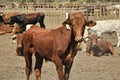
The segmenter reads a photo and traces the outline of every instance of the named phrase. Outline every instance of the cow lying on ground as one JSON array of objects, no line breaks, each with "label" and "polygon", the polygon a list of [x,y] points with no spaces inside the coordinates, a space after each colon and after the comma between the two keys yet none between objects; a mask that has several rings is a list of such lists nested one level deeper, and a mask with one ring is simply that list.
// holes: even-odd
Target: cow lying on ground
[{"label": "cow lying on ground", "polygon": [[114,55],[114,49],[111,43],[106,41],[102,39],[99,39],[97,35],[93,34],[89,34],[89,35],[90,36],[85,38],[90,38],[86,41],[85,42],[87,47],[86,50],[86,54],[92,56],[98,56],[105,55],[109,55],[109,53],[112,55]]},{"label": "cow lying on ground", "polygon": [[[95,21],[97,22],[90,21],[88,27],[90,26],[89,32],[96,34],[100,37],[101,37],[101,34],[104,33],[110,33],[114,31],[117,33],[118,42],[117,43],[117,47],[119,47],[120,45],[120,20],[104,20],[102,21]],[[95,26],[95,24],[96,24],[96,25]],[[93,26],[92,27],[92,25],[93,25]]]},{"label": "cow lying on ground", "polygon": [[4,24],[0,24],[0,34],[11,33],[12,33],[12,32],[14,25]]}]

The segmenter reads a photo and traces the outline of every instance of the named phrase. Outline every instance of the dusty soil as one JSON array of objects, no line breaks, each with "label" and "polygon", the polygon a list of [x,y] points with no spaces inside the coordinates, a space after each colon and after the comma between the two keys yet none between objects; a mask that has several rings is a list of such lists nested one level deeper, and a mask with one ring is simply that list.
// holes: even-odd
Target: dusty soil
[{"label": "dusty soil", "polygon": [[[99,57],[91,56],[93,57],[87,56],[86,56],[84,52],[79,50],[74,60],[74,64],[73,64],[70,76],[70,80],[120,80],[120,48],[114,47],[115,51],[116,54],[113,56],[103,56]],[[24,69],[25,65],[24,57],[20,57],[15,55],[15,50],[16,44],[13,44],[11,39],[13,35],[7,34],[4,35],[0,35],[0,80],[25,80],[25,73]],[[44,62],[42,70],[42,80],[58,80],[58,78],[54,64],[50,62]],[[114,45],[116,45],[117,40],[116,39],[115,34],[111,35],[113,36],[105,35],[104,34],[104,38],[109,41]],[[35,78],[34,71],[33,71],[30,77],[30,80],[35,80]],[[33,57],[34,62],[35,60],[33,55]],[[34,66],[34,63],[33,64]]]}]

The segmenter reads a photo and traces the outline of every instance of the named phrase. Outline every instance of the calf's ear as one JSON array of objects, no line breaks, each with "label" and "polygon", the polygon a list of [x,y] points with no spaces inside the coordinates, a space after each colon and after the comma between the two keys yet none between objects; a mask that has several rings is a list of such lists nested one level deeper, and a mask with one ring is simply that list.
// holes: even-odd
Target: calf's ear
[{"label": "calf's ear", "polygon": [[65,24],[72,26],[73,24],[72,25],[72,20],[69,18],[67,19],[62,23],[65,27],[67,25]]}]

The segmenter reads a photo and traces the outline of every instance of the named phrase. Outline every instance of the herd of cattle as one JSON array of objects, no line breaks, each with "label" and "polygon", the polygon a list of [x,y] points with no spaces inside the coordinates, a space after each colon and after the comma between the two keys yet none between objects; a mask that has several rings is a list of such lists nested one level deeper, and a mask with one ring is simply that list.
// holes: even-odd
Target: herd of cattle
[{"label": "herd of cattle", "polygon": [[[102,38],[101,34],[104,33],[109,33],[115,31],[117,34],[118,40],[117,47],[119,47],[120,45],[120,20],[113,20],[95,21],[97,22],[91,21],[86,21],[85,16],[80,12],[76,12],[72,13],[68,13],[68,15],[66,15],[66,19],[58,28],[54,29],[45,29],[44,19],[45,15],[44,13],[40,13],[22,14],[18,13],[2,14],[0,17],[0,30],[2,34],[5,33],[12,33],[17,35],[14,38],[17,42],[16,52],[18,56],[24,56],[25,58],[26,65],[25,69],[26,75],[26,80],[29,80],[29,77],[32,70],[32,55],[34,54],[36,59],[35,66],[35,72],[36,78],[37,80],[41,80],[41,70],[43,62],[43,58],[44,59],[47,61],[51,61],[55,64],[57,73],[58,73],[59,80],[68,80],[69,78],[70,71],[73,63],[74,58],[77,53],[78,49],[78,44],[80,44],[80,48],[83,49],[82,47],[83,43],[82,45],[83,42],[85,46],[85,51],[87,55],[91,56],[95,56],[110,55],[114,55],[114,48],[112,44]],[[28,26],[29,25],[31,27],[30,28],[26,30],[26,26]],[[40,24],[40,26],[35,25],[38,21]],[[65,67],[64,66],[65,69],[63,71],[63,64]],[[28,24],[33,24],[31,25]]]}]

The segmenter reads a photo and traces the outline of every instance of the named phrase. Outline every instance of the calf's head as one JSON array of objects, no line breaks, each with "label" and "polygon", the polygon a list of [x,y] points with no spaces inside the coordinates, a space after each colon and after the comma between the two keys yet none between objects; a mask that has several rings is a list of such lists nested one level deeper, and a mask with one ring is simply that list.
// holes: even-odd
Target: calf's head
[{"label": "calf's head", "polygon": [[70,19],[72,23],[73,27],[73,32],[75,36],[75,41],[81,41],[82,40],[85,27],[84,24],[85,26],[85,20],[86,22],[84,15],[80,12],[74,12],[76,13],[71,13],[68,15],[68,19]]},{"label": "calf's head", "polygon": [[92,47],[98,46],[97,45],[98,36],[95,34],[89,34],[89,37],[91,41],[92,45]]}]

